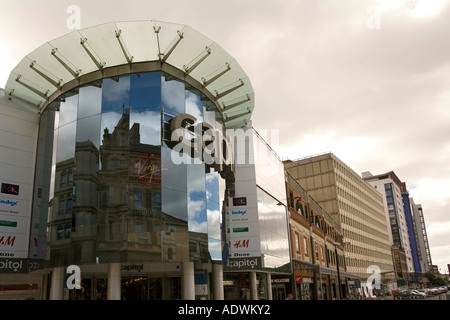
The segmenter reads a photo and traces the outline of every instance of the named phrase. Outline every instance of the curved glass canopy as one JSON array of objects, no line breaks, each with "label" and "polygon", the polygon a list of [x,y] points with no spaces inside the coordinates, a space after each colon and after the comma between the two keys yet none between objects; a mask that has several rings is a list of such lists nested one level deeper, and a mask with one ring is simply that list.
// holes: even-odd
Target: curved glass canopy
[{"label": "curved glass canopy", "polygon": [[131,73],[161,70],[183,80],[202,92],[217,106],[217,120],[222,121],[226,128],[239,127],[246,124],[251,117],[254,106],[254,93],[250,80],[237,61],[216,43],[188,26],[156,21],[133,21],[129,22],[112,22],[72,32],[44,44],[26,56],[12,71],[6,84],[5,91],[9,97],[28,109],[40,113],[53,101],[73,88],[102,78]]}]

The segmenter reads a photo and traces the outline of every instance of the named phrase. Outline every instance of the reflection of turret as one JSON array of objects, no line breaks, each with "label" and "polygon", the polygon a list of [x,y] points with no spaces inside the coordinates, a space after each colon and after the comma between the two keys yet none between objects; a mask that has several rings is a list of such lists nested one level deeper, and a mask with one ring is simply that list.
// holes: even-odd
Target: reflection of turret
[{"label": "reflection of turret", "polygon": [[95,245],[97,233],[97,213],[98,207],[97,192],[98,180],[97,176],[98,164],[98,150],[92,142],[88,141],[76,142],[75,151],[75,157],[57,163],[55,170],[55,184],[54,197],[50,200],[49,237],[49,253],[51,266],[56,266],[72,264],[95,263]]},{"label": "reflection of turret", "polygon": [[97,230],[98,196],[97,198],[98,186],[98,179],[97,175],[98,167],[98,150],[92,142],[88,141],[76,142],[75,159],[76,170],[74,176],[74,192],[75,196],[72,215],[72,232],[71,236],[72,240],[72,263],[79,264],[95,262],[95,249]]}]

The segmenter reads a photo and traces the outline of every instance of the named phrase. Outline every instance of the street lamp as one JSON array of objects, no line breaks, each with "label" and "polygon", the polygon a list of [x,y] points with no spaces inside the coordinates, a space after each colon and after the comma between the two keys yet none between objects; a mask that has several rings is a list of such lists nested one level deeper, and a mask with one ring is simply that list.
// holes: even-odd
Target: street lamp
[{"label": "street lamp", "polygon": [[340,276],[339,261],[338,253],[337,250],[337,246],[341,245],[340,243],[336,242],[334,242],[335,249],[336,261],[337,273],[338,281],[339,299],[342,300],[342,292]]}]

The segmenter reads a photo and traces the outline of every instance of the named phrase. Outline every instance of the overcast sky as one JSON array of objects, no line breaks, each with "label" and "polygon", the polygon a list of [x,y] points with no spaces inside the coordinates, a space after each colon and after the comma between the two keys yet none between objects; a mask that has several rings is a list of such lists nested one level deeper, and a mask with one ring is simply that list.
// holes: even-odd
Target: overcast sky
[{"label": "overcast sky", "polygon": [[80,27],[84,28],[111,21],[142,20],[155,20],[186,24],[218,43],[235,58],[250,77],[256,96],[256,104],[252,119],[256,130],[268,129],[280,137],[272,142],[272,146],[283,159],[294,159],[331,151],[358,173],[369,170],[374,175],[393,170],[406,185],[415,201],[423,206],[433,262],[444,272],[450,259],[450,129],[450,0],[229,0],[225,1],[205,0],[82,1],[18,0],[13,4],[0,0],[0,87],[4,87],[10,72],[22,58],[45,42],[70,32],[73,13],[67,9],[73,4],[80,8]]}]

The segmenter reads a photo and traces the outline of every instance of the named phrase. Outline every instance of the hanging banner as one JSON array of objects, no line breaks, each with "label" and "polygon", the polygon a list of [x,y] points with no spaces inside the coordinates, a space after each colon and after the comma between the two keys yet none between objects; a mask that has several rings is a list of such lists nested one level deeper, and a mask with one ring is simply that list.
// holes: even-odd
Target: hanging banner
[{"label": "hanging banner", "polygon": [[21,196],[22,189],[20,185],[5,182],[1,182],[0,187],[0,259],[7,258],[28,258],[28,248],[30,224],[30,209],[31,205],[29,200],[23,199]]},{"label": "hanging banner", "polygon": [[258,213],[256,204],[251,204],[246,197],[235,197],[227,199],[229,205],[226,209],[227,221],[227,233],[229,257],[227,266],[236,269],[252,269],[261,267],[261,254]]}]

